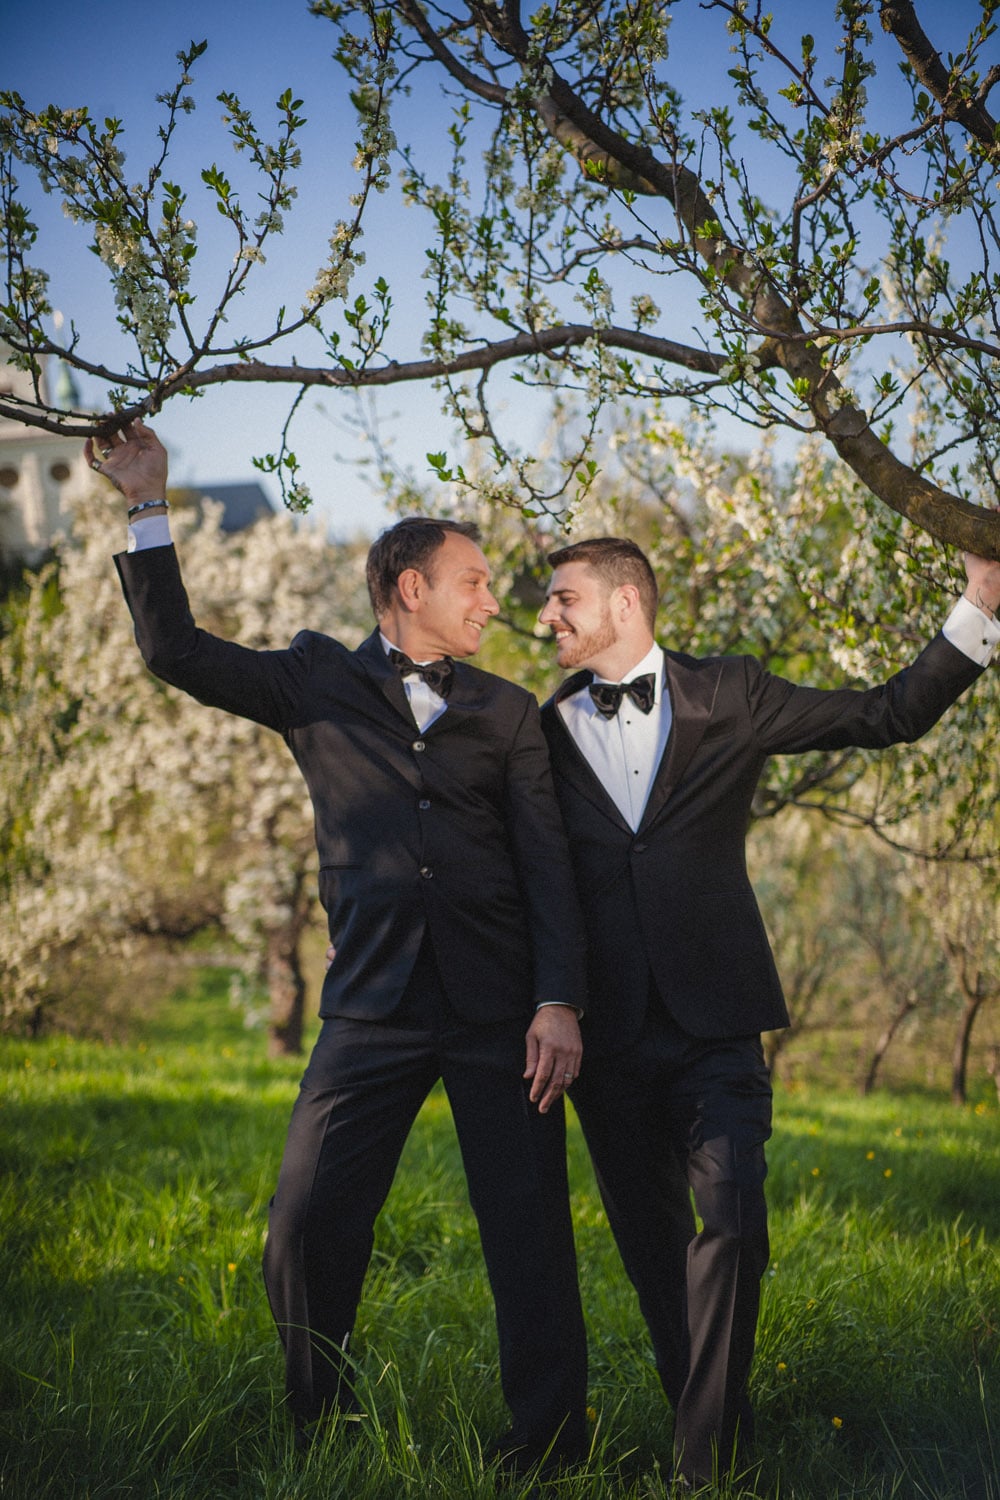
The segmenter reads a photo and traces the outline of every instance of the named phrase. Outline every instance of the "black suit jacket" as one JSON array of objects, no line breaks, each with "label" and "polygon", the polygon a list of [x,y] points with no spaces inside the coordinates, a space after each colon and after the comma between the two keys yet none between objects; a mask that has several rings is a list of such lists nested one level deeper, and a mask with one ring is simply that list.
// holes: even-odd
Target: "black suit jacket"
[{"label": "black suit jacket", "polygon": [[118,555],[116,561],[144,660],[155,674],[205,702],[269,726],[284,736],[304,776],[313,802],[321,895],[337,955],[323,986],[321,1014],[376,1020],[389,1014],[403,993],[425,931],[429,931],[445,991],[456,1012],[477,1024],[528,1016],[538,1001],[584,1004],[583,937],[568,850],[556,802],[535,699],[524,689],[459,661],[446,712],[423,733],[417,730],[398,671],[390,665],[375,631],[355,652],[321,633],[302,631],[285,650],[255,651],[201,631],[192,618],[173,546]]},{"label": "black suit jacket", "polygon": [[746,867],[745,843],[754,792],[769,755],[854,746],[875,748],[920,737],[982,670],[939,634],[910,666],[884,684],[867,690],[821,690],[798,686],[769,674],[751,657],[694,658],[666,651],[663,671],[674,714],[669,739],[638,831],[631,831],[568,732],[556,704],[592,680],[586,671],[569,678],[541,710],[557,791],[575,865],[589,941],[589,991],[594,1009],[584,1037],[588,1052],[626,1047],[638,1034],[653,983],[679,1024],[695,1036],[725,1038],[787,1026],[788,1016],[776,968]]}]

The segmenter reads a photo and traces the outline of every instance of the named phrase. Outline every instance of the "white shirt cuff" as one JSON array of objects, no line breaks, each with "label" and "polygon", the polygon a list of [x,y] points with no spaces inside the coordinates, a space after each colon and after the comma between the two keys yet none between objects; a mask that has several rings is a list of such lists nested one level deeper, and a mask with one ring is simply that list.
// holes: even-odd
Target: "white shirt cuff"
[{"label": "white shirt cuff", "polygon": [[979,665],[985,667],[991,663],[1000,640],[1000,621],[989,616],[966,598],[960,597],[942,628],[942,632],[952,645]]},{"label": "white shirt cuff", "polygon": [[164,514],[139,519],[128,525],[127,553],[156,547],[169,546],[172,542],[168,515]]}]

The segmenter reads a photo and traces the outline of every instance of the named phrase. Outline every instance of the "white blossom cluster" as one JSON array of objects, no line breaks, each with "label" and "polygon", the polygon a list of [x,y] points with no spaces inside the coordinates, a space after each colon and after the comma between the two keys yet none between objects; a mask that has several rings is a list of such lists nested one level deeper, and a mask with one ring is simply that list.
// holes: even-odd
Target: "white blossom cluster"
[{"label": "white blossom cluster", "polygon": [[[28,165],[44,191],[61,195],[64,214],[92,230],[92,247],[108,269],[120,325],[135,339],[144,373],[154,378],[182,363],[185,356],[169,349],[179,329],[195,362],[213,348],[213,334],[226,320],[226,306],[243,288],[250,268],[265,261],[264,241],[283,230],[284,215],[297,194],[288,177],[302,163],[294,132],[303,124],[289,90],[278,102],[283,118],[279,144],[266,143],[235,95],[220,95],[229,105],[225,119],[237,151],[247,151],[265,186],[257,195],[264,205],[251,230],[240,204],[240,193],[214,164],[200,175],[216,194],[216,204],[236,233],[237,245],[201,343],[188,322],[191,274],[197,248],[197,226],[182,212],[187,193],[166,177],[166,164],[178,119],[195,108],[192,96],[182,91],[192,80],[186,65],[177,87],[157,97],[167,116],[159,131],[161,153],[144,178],[128,183],[118,119],[94,120],[87,109],[32,111],[18,95],[4,93],[0,128],[0,199],[8,206],[3,227],[9,287],[17,292],[6,328],[14,347],[45,344],[41,321],[49,312],[44,278],[29,267],[26,258],[39,233],[18,200],[11,166],[18,160]],[[206,49],[194,43],[188,54],[178,54],[187,66]],[[107,370],[108,385],[116,378]]]},{"label": "white blossom cluster", "polygon": [[398,68],[390,49],[380,46],[377,38],[368,39],[346,35],[343,45],[351,50],[352,98],[357,114],[360,133],[353,165],[364,180],[362,189],[351,195],[351,204],[357,210],[352,223],[338,222],[330,239],[330,257],[321,266],[301,308],[308,317],[332,299],[345,299],[353,271],[365,261],[365,255],[355,247],[362,234],[361,219],[369,189],[384,194],[391,180],[390,158],[397,149],[397,141],[390,122],[387,93]]},{"label": "white blossom cluster", "polygon": [[[153,679],[140,660],[111,557],[125,540],[121,506],[94,500],[77,514],[71,536],[59,547],[58,608],[53,612],[54,574],[32,585],[24,620],[0,645],[0,666],[11,711],[0,724],[0,753],[3,757],[2,821],[10,839],[0,932],[0,1021],[9,1025],[50,1006],[70,1007],[69,964],[104,955],[125,964],[138,936],[219,919],[242,949],[248,968],[257,975],[274,928],[293,919],[303,880],[312,895],[313,845],[311,816],[302,779],[281,738],[246,721],[204,707]],[[254,647],[283,646],[303,627],[321,628],[354,644],[370,626],[361,552],[329,546],[318,530],[297,527],[287,514],[262,521],[236,537],[223,534],[213,513],[200,525],[175,508],[175,526],[193,606],[202,624]]]},{"label": "white blossom cluster", "polygon": [[355,270],[365,262],[365,253],[355,248],[355,242],[362,232],[357,225],[352,226],[339,220],[329,241],[331,255],[327,263],[318,269],[315,282],[309,290],[302,305],[303,312],[311,313],[331,300],[346,298],[350,282]]},{"label": "white blossom cluster", "polygon": [[[116,305],[123,321],[131,328],[141,351],[147,359],[156,360],[164,352],[174,328],[170,296],[140,243],[129,231],[98,223],[95,227],[95,242],[102,259],[111,271]],[[194,228],[193,223],[189,231],[193,238]]]}]

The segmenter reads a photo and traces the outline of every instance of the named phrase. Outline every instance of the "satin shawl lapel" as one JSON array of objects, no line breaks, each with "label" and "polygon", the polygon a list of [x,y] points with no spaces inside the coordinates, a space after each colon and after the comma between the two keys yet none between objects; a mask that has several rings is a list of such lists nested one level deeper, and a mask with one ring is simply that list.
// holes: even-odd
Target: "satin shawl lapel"
[{"label": "satin shawl lapel", "polygon": [[558,703],[593,682],[593,673],[585,670],[575,674],[560,685],[552,699],[543,707],[543,716],[556,725],[555,734],[549,741],[553,772],[564,779],[592,803],[598,811],[626,832],[631,833],[629,826],[569,731],[558,708]]},{"label": "satin shawl lapel", "polygon": [[709,724],[721,678],[721,667],[691,669],[683,660],[664,652],[664,677],[672,708],[672,719],[668,741],[639,826],[639,832],[645,830],[661,812],[669,797],[681,779]]}]

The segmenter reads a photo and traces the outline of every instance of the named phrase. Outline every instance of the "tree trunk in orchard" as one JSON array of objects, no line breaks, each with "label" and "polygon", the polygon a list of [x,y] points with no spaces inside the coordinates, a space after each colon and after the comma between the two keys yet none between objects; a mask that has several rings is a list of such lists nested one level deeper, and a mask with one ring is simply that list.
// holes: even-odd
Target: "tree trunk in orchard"
[{"label": "tree trunk in orchard", "polygon": [[953,1051],[952,1064],[951,1099],[953,1103],[962,1105],[967,1102],[967,1078],[968,1058],[973,1027],[977,1016],[986,997],[982,992],[981,984],[977,984],[974,992],[966,991],[966,1001],[961,1017]]},{"label": "tree trunk in orchard", "polygon": [[269,995],[269,1029],[268,1052],[272,1058],[301,1054],[305,1001],[305,986],[300,953],[300,942],[308,920],[310,903],[305,894],[305,881],[297,888],[287,920],[266,934],[266,970]]},{"label": "tree trunk in orchard", "polygon": [[991,1050],[988,1071],[994,1082],[997,1094],[998,1104],[1000,1104],[1000,1045],[994,1044]]},{"label": "tree trunk in orchard", "polygon": [[873,1050],[868,1069],[862,1082],[860,1092],[865,1097],[873,1092],[882,1063],[903,1022],[917,1007],[919,1002],[914,992],[910,991],[900,1004],[881,1034]]}]

